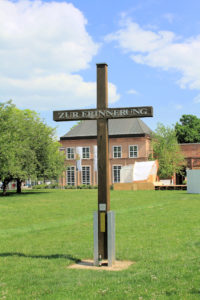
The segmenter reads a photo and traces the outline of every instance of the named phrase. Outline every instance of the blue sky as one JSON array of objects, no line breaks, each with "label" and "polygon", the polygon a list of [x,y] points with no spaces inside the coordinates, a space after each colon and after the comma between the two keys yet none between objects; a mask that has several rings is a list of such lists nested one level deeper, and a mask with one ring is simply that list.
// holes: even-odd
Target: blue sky
[{"label": "blue sky", "polygon": [[27,108],[36,110],[49,125],[57,128],[57,136],[65,134],[74,123],[70,122],[55,123],[52,119],[52,110],[83,108],[92,108],[96,106],[96,63],[103,62],[108,63],[109,93],[109,107],[115,107],[151,105],[154,109],[154,117],[143,120],[154,130],[158,122],[168,125],[175,124],[183,114],[193,114],[200,117],[200,0],[188,0],[143,0],[106,1],[84,0],[61,1],[33,0],[0,0],[0,101],[6,101],[10,99],[20,108]]}]

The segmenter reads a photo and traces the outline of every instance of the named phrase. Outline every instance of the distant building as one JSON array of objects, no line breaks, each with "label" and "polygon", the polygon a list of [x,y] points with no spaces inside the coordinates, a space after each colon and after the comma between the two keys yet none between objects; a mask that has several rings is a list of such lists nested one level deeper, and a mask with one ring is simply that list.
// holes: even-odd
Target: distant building
[{"label": "distant building", "polygon": [[180,144],[181,149],[184,156],[186,160],[187,164],[187,168],[192,169],[200,169],[200,143],[183,143],[185,144]]},{"label": "distant building", "polygon": [[[61,180],[61,186],[70,185],[79,185],[83,184],[90,185],[94,185],[98,184],[98,179],[97,172],[95,169],[95,154],[97,142],[97,121],[82,121],[77,126],[73,127],[70,131],[60,138],[61,150],[65,152],[66,158],[66,171]],[[110,179],[110,184],[120,182],[120,170],[122,166],[133,164],[136,161],[146,161],[151,153],[150,140],[151,129],[141,120],[136,118],[131,119],[114,119],[109,120],[109,157]],[[80,148],[82,153],[81,167],[77,165],[80,153]]]},{"label": "distant building", "polygon": [[[200,169],[200,143],[182,143],[184,144],[180,144],[180,147],[182,152],[184,156],[186,161],[186,165],[185,169]],[[186,174],[186,171],[184,175],[178,174],[176,174],[176,184],[182,184],[185,178]]]}]

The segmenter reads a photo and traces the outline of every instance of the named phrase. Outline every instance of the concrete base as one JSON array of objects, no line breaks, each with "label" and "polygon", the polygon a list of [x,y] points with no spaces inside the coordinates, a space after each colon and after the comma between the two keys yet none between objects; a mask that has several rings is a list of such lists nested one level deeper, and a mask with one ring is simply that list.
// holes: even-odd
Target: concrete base
[{"label": "concrete base", "polygon": [[115,261],[115,263],[111,266],[106,265],[106,262],[102,261],[102,266],[97,267],[96,265],[95,267],[93,260],[83,260],[75,264],[68,266],[68,268],[73,269],[83,269],[83,270],[87,269],[101,271],[119,271],[127,269],[129,269],[127,268],[136,262],[130,261]]}]

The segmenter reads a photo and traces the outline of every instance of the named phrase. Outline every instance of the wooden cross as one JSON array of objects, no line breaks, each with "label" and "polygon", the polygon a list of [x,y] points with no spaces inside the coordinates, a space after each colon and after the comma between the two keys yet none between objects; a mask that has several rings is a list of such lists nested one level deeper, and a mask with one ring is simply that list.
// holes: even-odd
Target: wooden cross
[{"label": "wooden cross", "polygon": [[97,65],[97,109],[74,110],[54,111],[53,114],[53,119],[58,122],[63,121],[86,120],[97,120],[97,135],[98,157],[98,255],[103,259],[108,259],[108,253],[107,240],[108,236],[107,227],[107,214],[110,210],[110,197],[109,174],[109,154],[108,131],[108,119],[130,118],[153,117],[153,108],[150,106],[118,108],[108,108],[108,89],[107,68],[107,64],[102,63]]}]

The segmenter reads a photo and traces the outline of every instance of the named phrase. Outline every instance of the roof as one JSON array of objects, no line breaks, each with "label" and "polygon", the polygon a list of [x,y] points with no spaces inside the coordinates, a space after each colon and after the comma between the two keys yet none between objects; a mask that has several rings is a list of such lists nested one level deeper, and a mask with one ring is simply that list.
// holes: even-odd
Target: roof
[{"label": "roof", "polygon": [[[152,131],[151,130],[143,121],[138,118],[129,118],[125,119],[111,119],[107,122],[109,122],[108,129],[109,127],[109,137],[120,136],[141,136],[150,135]],[[89,138],[96,138],[97,136],[97,121],[95,120],[87,120],[81,122],[77,125],[73,127],[73,128],[59,139],[63,140],[68,139]]]}]

